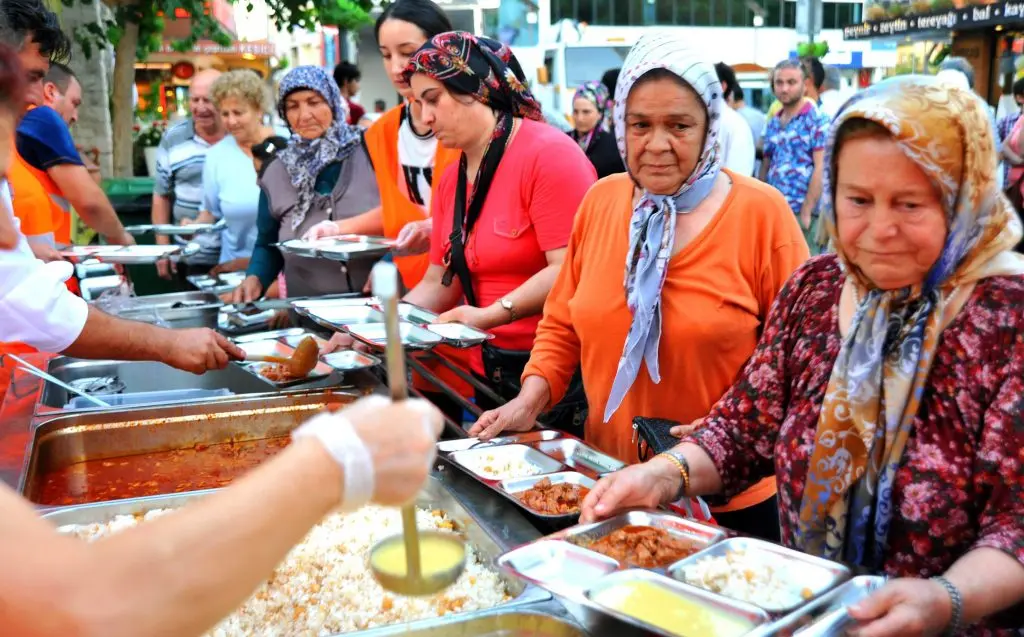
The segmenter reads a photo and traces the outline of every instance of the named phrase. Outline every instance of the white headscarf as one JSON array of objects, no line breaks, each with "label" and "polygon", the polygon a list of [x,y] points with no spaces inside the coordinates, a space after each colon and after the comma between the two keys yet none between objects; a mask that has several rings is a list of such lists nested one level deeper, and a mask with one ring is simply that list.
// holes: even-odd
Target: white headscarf
[{"label": "white headscarf", "polygon": [[660,383],[658,352],[662,327],[661,296],[675,235],[676,215],[689,213],[710,194],[720,170],[722,157],[719,142],[720,117],[724,104],[721,85],[713,66],[686,47],[678,37],[668,32],[654,32],[641,37],[627,56],[616,87],[613,117],[618,148],[628,171],[626,147],[626,103],[633,86],[651,70],[664,69],[678,76],[700,96],[707,110],[707,128],[704,145],[695,169],[674,195],[657,195],[644,191],[634,209],[630,225],[630,248],[627,256],[625,280],[628,307],[633,315],[633,321],[625,343],[604,413],[604,422],[608,421],[618,408],[637,377],[642,362],[646,361],[651,380]]}]

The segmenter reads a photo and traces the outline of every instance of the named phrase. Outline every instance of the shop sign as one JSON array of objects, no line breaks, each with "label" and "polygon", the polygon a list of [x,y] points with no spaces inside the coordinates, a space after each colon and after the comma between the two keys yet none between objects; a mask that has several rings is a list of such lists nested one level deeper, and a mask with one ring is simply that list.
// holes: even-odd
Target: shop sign
[{"label": "shop sign", "polygon": [[[199,40],[187,53],[206,55],[241,55],[248,54],[258,57],[270,57],[276,54],[276,49],[274,44],[270,42],[234,42],[228,46],[222,46],[210,40]],[[164,41],[159,52],[169,54],[182,53],[175,50],[172,42]]]},{"label": "shop sign", "polygon": [[942,11],[851,25],[843,28],[844,39],[850,40],[883,37],[899,36],[923,32],[978,28],[1016,22],[1024,22],[1024,0],[1005,0],[988,5],[946,9]]}]

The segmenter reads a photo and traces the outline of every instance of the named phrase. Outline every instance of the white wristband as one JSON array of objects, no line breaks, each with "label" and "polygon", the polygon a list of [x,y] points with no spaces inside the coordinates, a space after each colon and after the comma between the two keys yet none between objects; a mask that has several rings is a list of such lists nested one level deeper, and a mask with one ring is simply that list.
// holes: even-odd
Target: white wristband
[{"label": "white wristband", "polygon": [[345,511],[353,511],[369,503],[373,496],[375,484],[375,470],[370,452],[348,419],[340,413],[322,413],[309,420],[292,432],[292,439],[313,438],[320,442],[342,469],[344,473],[343,492],[340,508]]}]

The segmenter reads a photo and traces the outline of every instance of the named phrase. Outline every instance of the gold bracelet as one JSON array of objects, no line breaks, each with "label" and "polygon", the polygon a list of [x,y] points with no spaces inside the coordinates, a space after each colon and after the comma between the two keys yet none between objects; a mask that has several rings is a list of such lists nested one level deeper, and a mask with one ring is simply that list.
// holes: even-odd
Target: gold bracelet
[{"label": "gold bracelet", "polygon": [[673,501],[677,501],[688,493],[690,484],[689,468],[685,458],[679,454],[672,452],[663,452],[658,456],[663,456],[675,465],[679,471],[682,481],[681,486]]}]

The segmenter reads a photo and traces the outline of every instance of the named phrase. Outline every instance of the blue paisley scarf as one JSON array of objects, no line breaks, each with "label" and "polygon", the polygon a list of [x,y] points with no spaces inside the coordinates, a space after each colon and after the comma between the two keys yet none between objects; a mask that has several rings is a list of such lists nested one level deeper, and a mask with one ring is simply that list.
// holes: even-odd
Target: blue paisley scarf
[{"label": "blue paisley scarf", "polygon": [[319,138],[308,140],[294,133],[288,146],[277,154],[277,159],[282,162],[298,195],[297,210],[291,221],[292,229],[296,229],[304,220],[314,197],[316,178],[329,164],[343,160],[359,147],[362,139],[360,128],[348,124],[348,107],[332,77],[319,67],[311,66],[299,66],[288,73],[280,83],[278,105],[279,113],[286,122],[285,102],[288,95],[300,90],[310,90],[320,94],[332,109],[333,120],[328,128]]},{"label": "blue paisley scarf", "polygon": [[620,154],[628,168],[626,149],[626,101],[633,87],[641,77],[652,70],[665,69],[677,75],[700,95],[707,109],[707,127],[704,146],[694,171],[674,195],[656,195],[644,190],[633,211],[630,226],[630,245],[626,263],[625,284],[628,307],[633,317],[604,413],[604,422],[608,421],[619,407],[637,377],[642,362],[646,362],[653,383],[660,383],[659,348],[662,329],[661,293],[673,247],[677,214],[688,214],[710,194],[721,167],[719,140],[720,112],[725,107],[715,69],[684,45],[677,36],[662,31],[642,36],[627,55],[617,84],[613,114],[616,138]]},{"label": "blue paisley scarf", "polygon": [[608,92],[602,83],[595,81],[585,83],[578,88],[573,97],[573,104],[578,99],[586,99],[594,105],[599,117],[597,125],[589,132],[581,134],[574,128],[571,135],[585,153],[589,148],[591,143],[598,133],[608,130],[606,126],[609,100]]},{"label": "blue paisley scarf", "polygon": [[[823,221],[847,276],[843,293],[856,301],[856,310],[831,373],[820,416],[799,515],[796,545],[808,553],[878,569],[887,551],[887,537],[893,515],[892,491],[896,473],[911,434],[941,333],[963,307],[976,283],[989,276],[1024,274],[1024,258],[1012,252],[1021,235],[1020,219],[996,184],[997,164],[994,133],[985,104],[974,93],[926,76],[905,76],[873,85],[850,100],[835,118],[826,150]],[[845,123],[858,118],[880,124],[938,188],[947,216],[948,232],[943,251],[921,285],[896,290],[879,290],[845,255],[837,238],[834,198],[836,136]]]}]

